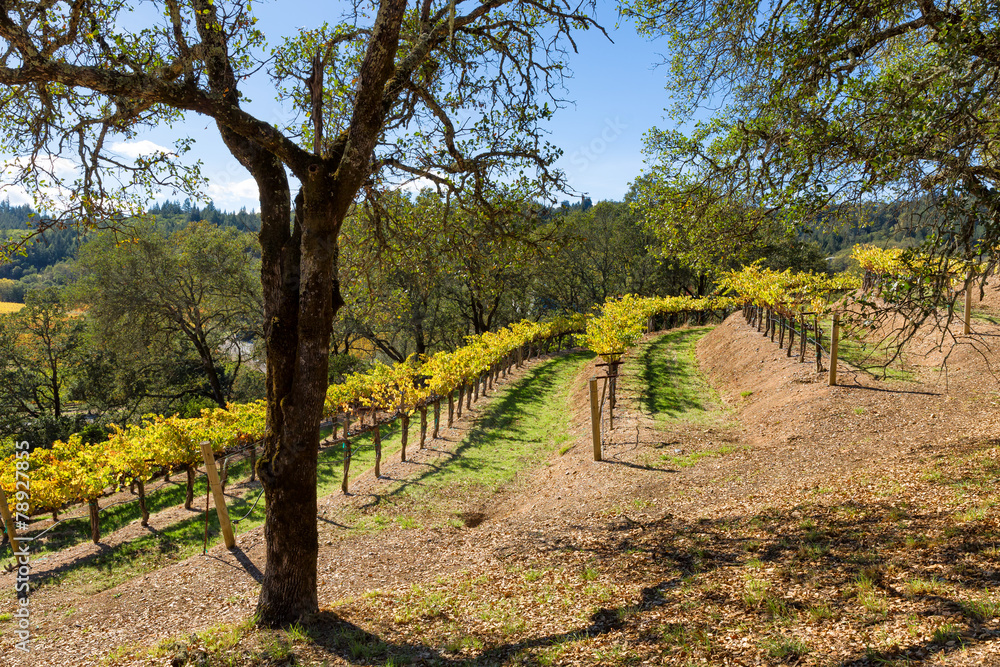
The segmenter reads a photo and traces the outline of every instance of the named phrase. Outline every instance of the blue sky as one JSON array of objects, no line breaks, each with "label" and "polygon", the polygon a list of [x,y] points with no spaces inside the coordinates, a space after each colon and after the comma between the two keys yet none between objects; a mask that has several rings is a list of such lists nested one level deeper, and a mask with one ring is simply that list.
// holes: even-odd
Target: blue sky
[{"label": "blue sky", "polygon": [[[670,104],[664,88],[664,71],[653,66],[662,59],[665,42],[651,42],[637,36],[631,24],[615,29],[619,17],[614,3],[601,2],[596,17],[608,30],[614,44],[596,30],[576,34],[579,52],[569,61],[573,76],[568,85],[567,99],[576,101],[574,105],[557,112],[549,125],[551,142],[563,149],[564,155],[558,164],[567,174],[574,190],[587,193],[594,200],[623,198],[631,181],[642,171],[642,137],[650,127],[663,123],[664,108]],[[247,173],[230,158],[212,126],[199,133],[197,154],[206,164],[205,172],[212,178],[211,192],[217,206],[225,209],[256,208],[255,191]],[[293,34],[300,25],[316,25],[317,2],[285,1],[255,4],[255,9],[270,42],[277,42],[273,35]],[[259,113],[274,103],[269,91],[262,89],[251,94]],[[331,10],[330,21],[336,19]]]},{"label": "blue sky", "polygon": [[[565,98],[575,103],[556,112],[549,126],[549,141],[565,151],[558,165],[567,173],[571,187],[590,196],[595,202],[604,199],[621,199],[642,168],[642,136],[650,127],[663,123],[664,108],[670,104],[663,87],[664,71],[656,68],[664,44],[639,38],[630,24],[616,29],[618,18],[616,5],[602,0],[595,17],[606,28],[614,43],[595,30],[575,34],[579,51],[568,62],[573,73]],[[191,114],[182,124],[149,132],[117,148],[125,155],[155,146],[171,146],[178,136],[187,135],[196,139],[196,146],[186,157],[203,161],[203,172],[209,179],[208,195],[221,210],[257,209],[256,187],[246,171],[230,155],[211,120]],[[271,0],[253,5],[270,45],[279,44],[283,35],[295,34],[300,26],[314,26],[324,20],[337,21],[340,3],[318,3],[295,0]],[[247,92],[253,101],[248,110],[265,119],[288,118],[274,98],[267,76],[259,76]]]}]

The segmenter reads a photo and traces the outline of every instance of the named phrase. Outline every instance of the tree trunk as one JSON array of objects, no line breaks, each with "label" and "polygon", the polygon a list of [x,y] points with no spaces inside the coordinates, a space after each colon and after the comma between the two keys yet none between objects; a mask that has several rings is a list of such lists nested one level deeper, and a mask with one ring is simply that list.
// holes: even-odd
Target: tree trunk
[{"label": "tree trunk", "polygon": [[[371,176],[371,160],[390,106],[386,104],[386,84],[394,73],[400,30],[407,7],[405,0],[381,1],[358,72],[350,129],[332,143],[335,148],[323,156],[322,116],[318,116],[314,150],[283,153],[259,137],[247,137],[232,130],[223,117],[216,122],[227,147],[255,179],[260,199],[261,277],[264,307],[264,335],[267,369],[266,431],[258,471],[266,501],[264,528],[266,565],[256,611],[259,626],[284,626],[318,611],[317,566],[318,557],[317,472],[320,427],[328,382],[328,365],[334,314],[343,305],[338,276],[338,234],[361,186]],[[213,57],[209,77],[213,92],[235,107],[238,103],[234,71]],[[293,218],[286,165],[300,182]]]},{"label": "tree trunk", "polygon": [[91,537],[94,544],[98,544],[100,539],[99,518],[99,508],[97,499],[91,499],[89,502],[89,509],[91,533]]},{"label": "tree trunk", "polygon": [[472,387],[466,387],[466,408],[471,411],[472,403]]},{"label": "tree trunk", "polygon": [[382,452],[380,430],[380,426],[375,425],[373,431],[373,442],[376,456],[375,461],[375,475],[377,479],[381,478],[380,465],[381,464]]},{"label": "tree trunk", "polygon": [[[478,403],[479,397],[479,388],[480,378],[481,377],[477,376],[473,378],[473,388],[474,396],[472,400]],[[471,401],[470,406],[471,408]]]},{"label": "tree trunk", "polygon": [[457,418],[461,418],[462,416],[464,399],[465,385],[461,384],[458,388],[458,397],[456,414]]},{"label": "tree trunk", "polygon": [[427,430],[427,407],[425,405],[420,408],[420,441],[419,448],[423,449],[425,446]]},{"label": "tree trunk", "polygon": [[455,408],[454,410],[454,391],[450,391],[448,395],[448,410],[447,427],[451,428],[453,424]]},{"label": "tree trunk", "polygon": [[135,480],[138,492],[138,500],[140,509],[142,516],[141,524],[144,528],[148,526],[149,516],[150,516],[147,507],[145,494],[144,481],[140,478],[136,478]]},{"label": "tree trunk", "polygon": [[192,509],[194,497],[195,469],[194,465],[188,465],[185,467],[186,477],[186,492],[184,508],[188,510]]}]

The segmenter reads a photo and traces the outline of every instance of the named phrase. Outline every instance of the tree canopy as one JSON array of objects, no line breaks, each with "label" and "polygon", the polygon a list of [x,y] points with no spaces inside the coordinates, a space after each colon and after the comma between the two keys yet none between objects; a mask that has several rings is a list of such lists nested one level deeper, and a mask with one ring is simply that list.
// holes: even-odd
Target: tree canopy
[{"label": "tree canopy", "polygon": [[[667,64],[668,89],[675,103],[671,114],[676,121],[691,122],[699,109],[715,109],[710,119],[695,123],[687,135],[675,130],[653,130],[648,149],[656,159],[653,177],[694,204],[693,220],[713,223],[730,233],[741,233],[773,219],[790,225],[812,220],[822,211],[827,222],[854,218],[852,206],[896,199],[923,204],[911,207],[916,223],[935,226],[929,243],[939,251],[968,258],[994,253],[1000,240],[1000,174],[996,140],[1000,70],[995,57],[999,37],[997,4],[984,0],[916,0],[908,2],[821,0],[711,2],[635,0],[626,8],[648,34],[669,37],[672,51]],[[719,212],[741,210],[745,213],[726,222]],[[977,235],[976,222],[985,224]]]},{"label": "tree canopy", "polygon": [[[262,277],[267,368],[267,433],[258,472],[265,490],[267,561],[257,611],[261,624],[282,624],[317,610],[316,461],[334,315],[343,303],[338,277],[339,233],[354,204],[406,179],[425,178],[454,200],[488,203],[495,183],[520,183],[540,197],[563,185],[563,178],[551,165],[558,151],[544,141],[538,128],[559,105],[567,50],[574,48],[570,32],[596,26],[584,11],[590,3],[570,0],[383,1],[352,4],[340,24],[318,23],[283,41],[269,55],[266,35],[256,25],[251,3],[202,0],[152,2],[140,16],[123,0],[74,0],[40,3],[13,0],[0,5],[0,153],[12,156],[3,175],[27,189],[52,223],[75,216],[96,225],[114,225],[143,210],[151,195],[166,186],[192,192],[202,183],[197,167],[176,159],[191,143],[182,137],[172,152],[159,151],[130,161],[110,150],[112,137],[132,138],[151,125],[176,122],[189,111],[211,118],[230,152],[253,176],[260,194]],[[272,121],[248,111],[240,83],[264,70],[295,115]]]}]

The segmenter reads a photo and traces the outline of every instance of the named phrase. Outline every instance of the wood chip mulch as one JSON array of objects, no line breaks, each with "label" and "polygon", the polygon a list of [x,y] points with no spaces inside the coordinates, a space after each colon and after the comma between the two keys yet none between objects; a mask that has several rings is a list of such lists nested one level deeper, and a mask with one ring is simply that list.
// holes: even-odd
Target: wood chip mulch
[{"label": "wood chip mulch", "polygon": [[[213,664],[254,665],[298,664],[779,665],[1000,665],[1000,515],[996,488],[1000,477],[1000,423],[996,379],[975,369],[972,356],[954,356],[947,386],[934,375],[930,356],[914,382],[892,383],[850,371],[841,373],[842,386],[828,387],[814,365],[789,358],[735,315],[699,342],[698,361],[729,409],[717,421],[656,425],[627,394],[602,462],[591,461],[585,377],[596,374],[593,364],[583,370],[568,415],[576,435],[572,448],[495,494],[449,504],[449,515],[408,530],[397,525],[369,534],[345,529],[346,521],[362,515],[385,481],[366,477],[353,497],[326,497],[321,508],[320,614],[295,633],[244,630],[240,640],[224,646],[207,629],[219,624],[237,625],[252,615],[264,553],[260,529],[241,536],[237,553],[219,548],[93,595],[49,585],[31,597],[36,644],[27,662],[13,652],[10,625],[0,625],[0,664],[95,665],[118,648],[107,664]],[[456,445],[467,422],[407,462],[383,466],[389,478],[403,478]],[[699,452],[692,465],[678,463]]]}]

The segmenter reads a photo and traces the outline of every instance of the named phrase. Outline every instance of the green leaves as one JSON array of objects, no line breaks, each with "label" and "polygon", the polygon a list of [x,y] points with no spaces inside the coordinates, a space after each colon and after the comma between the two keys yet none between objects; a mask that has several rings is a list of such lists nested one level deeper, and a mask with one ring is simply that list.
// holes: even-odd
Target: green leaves
[{"label": "green leaves", "polygon": [[[935,209],[942,232],[937,252],[971,257],[974,250],[974,220],[987,220],[979,250],[991,252],[1000,245],[1000,177],[993,137],[999,121],[995,102],[1000,92],[1000,67],[991,56],[1000,45],[995,5],[982,0],[952,4],[933,2],[886,3],[877,1],[848,6],[836,0],[813,2],[715,2],[706,6],[699,2],[664,3],[657,0],[635,0],[626,9],[648,34],[669,36],[672,46],[668,90],[676,102],[673,119],[687,123],[699,108],[714,107],[711,122],[694,127],[687,142],[655,131],[647,151],[655,159],[651,174],[666,183],[698,184],[722,200],[768,215],[781,215],[792,221],[811,222],[822,212],[846,204],[903,198]],[[722,213],[707,208],[698,221],[701,225]]]}]

